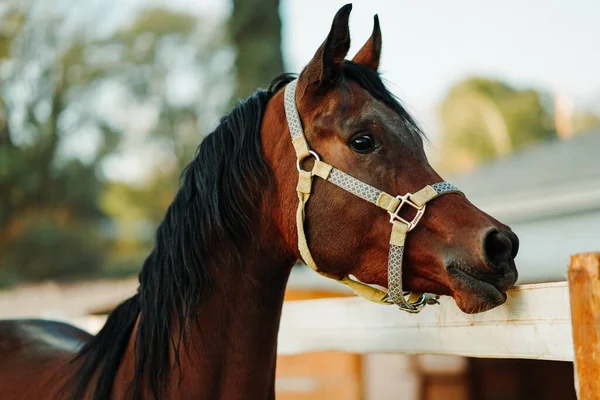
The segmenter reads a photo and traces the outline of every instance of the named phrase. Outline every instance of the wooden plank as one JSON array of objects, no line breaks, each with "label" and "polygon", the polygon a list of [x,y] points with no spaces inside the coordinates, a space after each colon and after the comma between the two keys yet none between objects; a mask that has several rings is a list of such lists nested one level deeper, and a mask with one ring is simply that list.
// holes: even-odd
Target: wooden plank
[{"label": "wooden plank", "polygon": [[275,390],[277,400],[304,400],[327,399],[337,399],[358,400],[362,398],[362,381],[361,356],[352,354],[337,352],[326,352],[322,353],[311,353],[299,355],[279,355],[277,360]]},{"label": "wooden plank", "polygon": [[600,252],[595,253],[583,253],[572,256],[568,276],[571,295],[570,295],[572,319],[572,327],[575,355],[576,389],[580,400],[597,399],[600,394]]},{"label": "wooden plank", "polygon": [[295,354],[317,351],[341,351],[361,353],[447,354],[476,357],[501,358],[522,358],[573,361],[573,353],[568,284],[564,282],[520,286],[510,291],[506,304],[484,313],[469,315],[462,313],[451,298],[445,297],[441,299],[441,305],[428,307],[418,315],[404,314],[392,306],[382,306],[357,298],[292,301],[285,303],[280,329],[278,349],[280,354]]},{"label": "wooden plank", "polygon": [[284,301],[293,301],[315,299],[333,298],[348,297],[353,297],[353,293],[349,292],[339,292],[331,291],[320,289],[297,289],[288,287],[285,293]]},{"label": "wooden plank", "polygon": [[[574,361],[568,282],[558,282],[518,286],[509,292],[506,304],[484,313],[469,315],[462,313],[450,297],[442,297],[441,305],[428,307],[418,315],[404,314],[392,306],[377,305],[356,297],[293,301],[285,301],[278,342],[278,354],[285,355],[330,351],[340,351],[359,354],[370,353],[439,354],[489,358],[517,358]],[[68,320],[94,334],[104,323],[104,317],[86,317]]]}]

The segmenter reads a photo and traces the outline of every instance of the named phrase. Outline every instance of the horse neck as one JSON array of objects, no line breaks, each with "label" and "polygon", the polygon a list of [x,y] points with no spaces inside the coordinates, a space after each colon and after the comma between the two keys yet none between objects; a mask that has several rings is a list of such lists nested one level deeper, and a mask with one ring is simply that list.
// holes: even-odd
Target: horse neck
[{"label": "horse neck", "polygon": [[[191,345],[189,355],[183,348],[180,352],[182,371],[182,386],[174,389],[173,398],[185,398],[244,399],[248,398],[265,399],[275,398],[274,386],[277,349],[277,337],[287,281],[292,267],[298,258],[296,253],[294,207],[289,205],[296,200],[293,179],[288,174],[295,176],[295,165],[293,149],[288,135],[281,135],[286,126],[282,93],[278,93],[268,103],[261,130],[264,157],[274,172],[273,189],[264,192],[259,209],[258,228],[239,268],[220,268],[214,271],[214,292],[198,313],[198,324],[194,326],[189,341]],[[283,170],[273,167],[282,164],[292,166]],[[282,155],[289,156],[289,162],[283,162]]]},{"label": "horse neck", "polygon": [[[178,353],[181,368],[175,367],[170,376],[167,398],[243,399],[252,393],[252,398],[261,399],[274,398],[275,369],[277,349],[277,336],[287,280],[297,257],[289,248],[289,233],[282,230],[282,225],[293,227],[293,209],[282,211],[279,196],[265,196],[260,207],[260,223],[245,254],[242,265],[217,266],[210,268],[213,281],[211,295],[201,304],[197,314],[197,324],[193,324],[187,332],[186,339],[187,347],[182,345]],[[123,398],[127,398],[127,390],[133,377],[136,328],[135,327],[115,382],[115,393],[125,393]],[[172,364],[175,365],[175,349],[171,349]],[[178,326],[173,326],[173,332],[178,332]]]},{"label": "horse neck", "polygon": [[[175,366],[171,372],[166,398],[191,398],[236,399],[246,398],[251,392],[252,398],[263,399],[274,398],[275,365],[277,350],[277,337],[286,284],[294,261],[293,256],[282,251],[276,240],[271,237],[269,245],[262,246],[244,257],[244,265],[238,268],[215,268],[213,274],[213,287],[211,296],[202,303],[197,313],[197,321],[187,330],[186,345],[182,344],[178,352],[180,367]],[[115,393],[123,393],[123,398],[128,398],[127,390],[133,377],[136,326],[132,335],[121,366],[115,381]],[[175,349],[171,347],[171,363],[175,365]],[[173,326],[173,332],[178,332],[178,326]]]},{"label": "horse neck", "polygon": [[[247,273],[215,279],[215,293],[198,314],[199,323],[193,327],[193,331],[190,337],[190,351],[181,350],[179,355],[182,361],[183,381],[183,390],[191,398],[245,398],[251,392],[254,398],[274,398],[274,383],[277,346],[277,337],[286,284],[293,260],[284,258],[276,259],[271,255],[263,254],[248,261],[244,268]],[[183,391],[176,389],[178,398],[188,398],[181,395]]]}]

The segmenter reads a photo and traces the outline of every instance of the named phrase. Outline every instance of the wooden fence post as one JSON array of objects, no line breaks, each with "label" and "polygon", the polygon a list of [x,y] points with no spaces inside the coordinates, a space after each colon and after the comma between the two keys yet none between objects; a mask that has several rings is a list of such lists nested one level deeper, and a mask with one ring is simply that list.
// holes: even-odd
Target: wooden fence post
[{"label": "wooden fence post", "polygon": [[577,393],[580,400],[594,400],[600,398],[600,252],[594,253],[582,253],[571,256],[570,266],[568,274],[574,349],[575,380]]}]

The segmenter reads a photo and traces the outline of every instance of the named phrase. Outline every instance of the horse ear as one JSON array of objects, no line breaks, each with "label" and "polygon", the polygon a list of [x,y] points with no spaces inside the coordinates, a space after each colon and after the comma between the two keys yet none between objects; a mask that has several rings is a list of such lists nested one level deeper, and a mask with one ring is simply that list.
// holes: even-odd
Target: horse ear
[{"label": "horse ear", "polygon": [[352,4],[347,4],[336,12],[330,31],[326,39],[318,49],[312,59],[307,65],[299,76],[298,87],[303,92],[307,86],[318,81],[319,84],[335,82],[340,74],[341,66],[350,47],[349,20],[349,16],[352,8]]},{"label": "horse ear", "polygon": [[355,56],[352,61],[358,64],[366,66],[377,72],[378,69],[380,58],[382,42],[382,38],[378,16],[379,15],[374,15],[374,25],[372,35]]}]

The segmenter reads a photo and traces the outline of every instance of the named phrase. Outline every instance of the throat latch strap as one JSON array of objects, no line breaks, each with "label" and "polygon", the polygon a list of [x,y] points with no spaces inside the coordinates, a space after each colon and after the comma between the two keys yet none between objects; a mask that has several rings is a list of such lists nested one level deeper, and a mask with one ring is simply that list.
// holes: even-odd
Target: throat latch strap
[{"label": "throat latch strap", "polygon": [[[426,203],[443,194],[450,193],[462,193],[457,187],[445,182],[428,185],[414,194],[409,193],[403,196],[394,196],[371,186],[320,160],[319,156],[308,147],[295,103],[295,90],[297,81],[292,81],[286,88],[284,98],[285,110],[294,148],[297,156],[297,166],[299,177],[296,189],[299,201],[296,216],[299,252],[303,261],[317,273],[346,285],[358,295],[376,303],[385,304],[396,304],[400,309],[412,313],[418,313],[425,305],[437,303],[437,296],[429,294],[416,294],[402,291],[402,263],[406,234],[415,227],[425,212]],[[324,179],[388,212],[392,226],[388,267],[388,293],[382,290],[346,276],[338,276],[319,270],[311,254],[304,229],[305,207],[310,197],[314,175]],[[404,206],[415,208],[417,213],[410,222],[398,215]],[[311,171],[301,169],[301,162],[310,157],[315,157],[315,162]]]}]

